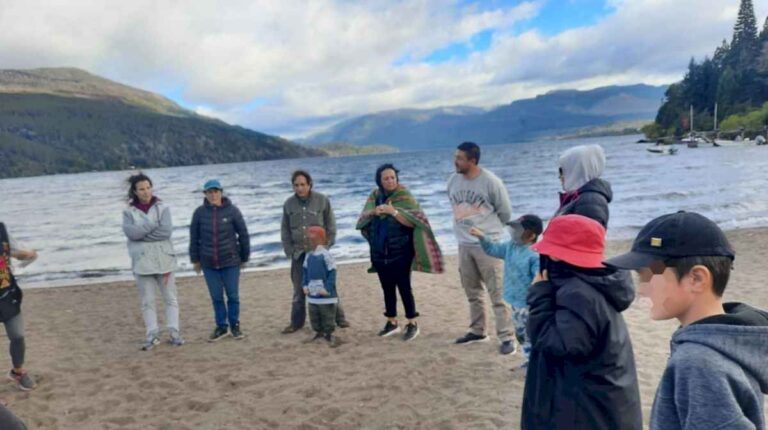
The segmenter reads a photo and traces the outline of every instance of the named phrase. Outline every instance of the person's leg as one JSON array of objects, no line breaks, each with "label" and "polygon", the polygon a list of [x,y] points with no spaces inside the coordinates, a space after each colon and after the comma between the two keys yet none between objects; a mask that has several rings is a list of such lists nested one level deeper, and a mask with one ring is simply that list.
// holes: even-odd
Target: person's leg
[{"label": "person's leg", "polygon": [[135,275],[136,282],[139,293],[141,310],[146,329],[144,337],[148,340],[155,338],[158,334],[158,328],[155,304],[155,293],[157,286],[157,281],[154,275]]},{"label": "person's leg", "polygon": [[411,270],[412,258],[402,261],[395,269],[396,283],[405,311],[405,315],[409,322],[413,322],[419,315],[416,309],[415,301],[412,290],[411,281]]},{"label": "person's leg", "polygon": [[23,318],[21,312],[4,323],[7,334],[10,342],[9,348],[12,361],[13,369],[8,373],[8,377],[17,383],[18,388],[25,391],[31,390],[36,387],[36,382],[23,368],[25,357],[25,346]]},{"label": "person's leg", "polygon": [[240,266],[234,266],[222,269],[224,284],[226,290],[227,302],[228,320],[231,327],[238,327],[240,322],[239,317],[240,311],[239,290]]},{"label": "person's leg", "polygon": [[311,327],[314,332],[318,334],[323,334],[323,328],[321,311],[320,307],[321,305],[310,303],[308,304],[309,312],[309,316]]},{"label": "person's leg", "polygon": [[349,327],[349,323],[346,318],[346,317],[341,301],[340,297],[338,297],[338,283],[337,285],[337,293],[338,301],[336,305],[336,311],[335,322],[339,327],[344,328]]},{"label": "person's leg", "polygon": [[483,253],[482,248],[459,245],[459,267],[461,283],[467,297],[469,305],[470,317],[470,322],[469,331],[473,334],[480,336],[486,336],[486,331],[484,290],[480,281],[480,273],[476,264],[473,252],[475,248]]},{"label": "person's leg", "polygon": [[224,284],[221,272],[221,270],[203,267],[203,271],[206,282],[212,302],[215,316],[215,322],[218,328],[227,328],[227,309],[224,300]]},{"label": "person's leg", "polygon": [[18,372],[22,372],[25,356],[25,349],[24,326],[21,312],[4,323],[6,332],[9,339],[9,349],[12,361],[13,368]]},{"label": "person's leg", "polygon": [[525,362],[529,360],[531,345],[527,332],[527,325],[529,312],[529,308],[527,307],[519,307],[513,309],[512,317],[515,325],[515,331],[517,339],[522,348]]},{"label": "person's leg", "polygon": [[336,320],[337,308],[336,304],[323,304],[325,305],[320,305],[321,309],[321,321],[323,332],[326,336],[330,336],[334,333],[336,326]]},{"label": "person's leg", "polygon": [[385,315],[391,322],[395,323],[397,316],[397,304],[396,279],[392,265],[374,264],[384,295],[385,309]]},{"label": "person's leg", "polygon": [[482,249],[478,248],[472,250],[482,280],[488,291],[494,311],[497,336],[501,342],[512,340],[511,332],[512,334],[511,314],[509,305],[503,299],[503,286],[502,282],[503,262],[495,257],[487,256]]},{"label": "person's leg", "polygon": [[293,293],[291,313],[291,319],[290,326],[294,329],[299,329],[304,326],[306,319],[306,298],[302,288],[303,276],[303,265],[306,254],[302,254],[298,259],[292,259],[291,268],[291,279],[293,286]]},{"label": "person's leg", "polygon": [[167,273],[169,274],[157,275],[165,306],[166,327],[167,326],[171,339],[180,337],[179,315],[179,311],[177,287],[175,281],[175,277],[173,273]]}]

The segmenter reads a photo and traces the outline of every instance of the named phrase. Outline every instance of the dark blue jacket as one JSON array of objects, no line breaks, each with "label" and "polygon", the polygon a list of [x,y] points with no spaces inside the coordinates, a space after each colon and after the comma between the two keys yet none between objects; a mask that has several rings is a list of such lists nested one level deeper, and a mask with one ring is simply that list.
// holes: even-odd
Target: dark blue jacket
[{"label": "dark blue jacket", "polygon": [[250,238],[242,215],[238,208],[227,198],[223,198],[221,207],[212,206],[206,199],[203,204],[195,210],[190,227],[190,242],[189,255],[192,263],[199,263],[204,267],[217,269],[239,265],[248,261],[250,253]]},{"label": "dark blue jacket", "polygon": [[634,289],[628,272],[608,269],[588,272],[563,269],[553,272],[553,267],[548,266],[550,280],[537,283],[530,287],[527,300],[529,307],[528,331],[532,347],[526,378],[521,424],[523,429],[534,430],[541,429],[642,430],[642,417],[637,376],[631,341],[621,312],[628,308],[634,298]]}]

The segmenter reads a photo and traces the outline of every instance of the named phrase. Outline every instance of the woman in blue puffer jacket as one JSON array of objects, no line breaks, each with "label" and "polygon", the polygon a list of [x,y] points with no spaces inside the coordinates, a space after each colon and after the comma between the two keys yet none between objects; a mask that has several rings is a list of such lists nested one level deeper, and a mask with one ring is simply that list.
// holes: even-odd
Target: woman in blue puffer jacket
[{"label": "woman in blue puffer jacket", "polygon": [[216,341],[230,333],[236,339],[243,338],[239,322],[239,286],[240,268],[248,261],[250,253],[250,243],[248,231],[241,212],[230,200],[222,195],[223,190],[219,181],[214,179],[206,182],[204,186],[205,199],[202,205],[195,210],[190,227],[190,258],[196,272],[203,273],[212,299],[216,323],[216,327],[209,338],[211,342]]}]

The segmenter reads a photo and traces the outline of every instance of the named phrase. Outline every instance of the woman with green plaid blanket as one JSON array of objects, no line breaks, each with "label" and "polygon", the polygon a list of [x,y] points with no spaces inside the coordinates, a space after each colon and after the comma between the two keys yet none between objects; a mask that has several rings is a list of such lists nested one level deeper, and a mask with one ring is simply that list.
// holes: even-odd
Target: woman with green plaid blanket
[{"label": "woman with green plaid blanket", "polygon": [[442,255],[426,216],[413,196],[405,187],[399,184],[398,170],[391,164],[384,164],[377,169],[375,179],[378,187],[372,191],[367,200],[356,227],[369,242],[372,267],[369,271],[377,273],[384,293],[386,324],[378,336],[387,337],[401,332],[397,319],[397,291],[399,291],[408,321],[402,339],[408,341],[414,339],[419,333],[416,308],[411,286],[411,271],[415,270],[430,273],[443,273]]}]

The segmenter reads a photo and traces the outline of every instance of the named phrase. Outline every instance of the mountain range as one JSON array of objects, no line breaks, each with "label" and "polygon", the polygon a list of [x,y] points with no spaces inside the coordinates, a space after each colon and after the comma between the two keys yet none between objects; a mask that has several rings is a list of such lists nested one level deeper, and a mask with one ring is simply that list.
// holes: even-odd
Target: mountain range
[{"label": "mountain range", "polygon": [[25,70],[0,70],[0,161],[0,177],[28,176],[59,173],[220,163],[327,155],[322,150],[298,145],[282,138],[261,133],[196,114],[159,95],[114,82],[78,69],[68,68],[48,68]]},{"label": "mountain range", "polygon": [[303,143],[316,144],[339,141],[360,145],[384,144],[407,150],[454,146],[460,141],[471,140],[483,144],[502,144],[569,133],[582,128],[606,125],[621,121],[640,120],[653,120],[667,87],[639,84],[628,86],[608,86],[585,91],[571,90],[559,90],[489,109],[458,106],[430,109],[404,109],[382,112],[355,117],[341,122],[324,131],[305,138]]}]

